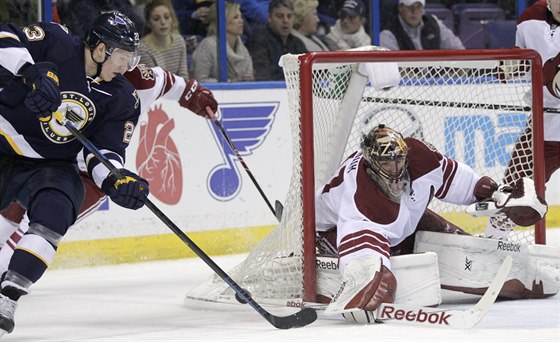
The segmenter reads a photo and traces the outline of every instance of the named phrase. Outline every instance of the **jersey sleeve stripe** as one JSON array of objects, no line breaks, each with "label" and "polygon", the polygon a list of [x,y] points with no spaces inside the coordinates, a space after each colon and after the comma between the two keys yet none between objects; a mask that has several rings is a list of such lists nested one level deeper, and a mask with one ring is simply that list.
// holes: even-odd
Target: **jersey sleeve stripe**
[{"label": "jersey sleeve stripe", "polygon": [[366,248],[374,250],[378,253],[387,257],[390,255],[390,246],[386,238],[382,235],[376,232],[368,230],[363,230],[343,237],[338,248],[340,257]]},{"label": "jersey sleeve stripe", "polygon": [[40,154],[36,152],[26,140],[12,127],[10,123],[1,116],[0,117],[0,133],[11,147],[13,151],[19,155],[31,158],[43,158]]},{"label": "jersey sleeve stripe", "polygon": [[443,161],[442,168],[444,169],[443,174],[443,184],[438,190],[435,195],[438,198],[445,198],[450,188],[458,167],[457,162],[448,158],[444,158]]},{"label": "jersey sleeve stripe", "polygon": [[4,31],[3,31],[1,32],[0,33],[0,39],[9,38],[17,40],[19,43],[20,41],[20,40],[18,36],[12,33]]}]

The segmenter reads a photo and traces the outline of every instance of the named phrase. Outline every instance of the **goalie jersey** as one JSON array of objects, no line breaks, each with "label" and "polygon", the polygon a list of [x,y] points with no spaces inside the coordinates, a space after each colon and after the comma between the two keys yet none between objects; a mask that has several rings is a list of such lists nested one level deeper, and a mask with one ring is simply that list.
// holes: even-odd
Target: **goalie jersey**
[{"label": "goalie jersey", "polygon": [[443,201],[456,204],[467,205],[475,202],[474,189],[480,177],[468,166],[445,156],[430,146],[414,138],[406,138],[405,140],[409,147],[407,168],[409,179],[398,203],[391,200],[369,176],[364,158],[361,151],[355,152],[334,172],[334,176],[322,187],[318,188],[315,195],[316,217],[316,229],[321,232],[337,227],[337,243],[341,269],[350,260],[373,254],[381,255],[384,265],[389,266],[390,248],[395,246],[414,233],[421,218],[434,196]]},{"label": "goalie jersey", "polygon": [[[59,111],[119,168],[125,163],[125,150],[129,143],[140,114],[140,102],[135,89],[122,75],[118,75],[110,82],[86,77],[84,60],[85,46],[79,38],[71,34],[62,26],[52,23],[41,23],[21,28],[11,25],[0,25],[0,64],[15,75],[23,64],[46,61],[52,62],[57,66],[62,100]],[[70,160],[74,162],[83,145],[59,122],[54,117],[48,122],[40,122],[33,112],[29,111],[23,102],[29,89],[17,76],[0,94],[0,154],[19,155],[28,158]],[[87,163],[88,171],[99,187],[108,172],[89,152],[84,150],[84,159]]]},{"label": "goalie jersey", "polygon": [[[543,106],[546,108],[560,108],[560,30],[557,29],[560,23],[555,21],[551,12],[547,8],[547,1],[539,1],[526,9],[519,17],[516,34],[516,46],[520,48],[531,49],[536,50],[541,57],[543,64]],[[550,113],[545,111],[543,115],[544,123],[544,141],[560,141],[560,116],[556,113]]]}]

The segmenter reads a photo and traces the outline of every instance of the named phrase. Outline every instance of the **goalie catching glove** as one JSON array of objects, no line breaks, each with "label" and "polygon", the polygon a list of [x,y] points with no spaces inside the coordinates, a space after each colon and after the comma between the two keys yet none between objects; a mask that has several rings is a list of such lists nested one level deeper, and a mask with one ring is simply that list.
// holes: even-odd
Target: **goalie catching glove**
[{"label": "goalie catching glove", "polygon": [[211,91],[205,87],[201,86],[198,81],[192,79],[187,81],[186,87],[179,101],[179,103],[181,106],[186,108],[198,115],[205,117],[209,117],[206,111],[206,107],[210,107],[210,108],[214,114],[218,110],[218,105]]},{"label": "goalie catching glove", "polygon": [[[546,201],[540,197],[537,193],[532,179],[525,177],[518,179],[513,186],[505,185],[498,186],[488,177],[483,177],[477,184],[475,191],[476,199],[483,200],[468,207],[467,212],[474,216],[478,216],[489,215],[493,216],[499,213],[503,213],[512,221],[517,225],[526,227],[533,225],[544,217],[548,209]],[[483,196],[491,190],[493,190],[490,196]]]},{"label": "goalie catching glove", "polygon": [[341,287],[324,312],[328,315],[342,314],[346,320],[358,323],[372,323],[375,319],[373,313],[381,303],[393,303],[395,298],[397,286],[396,279],[392,272],[384,265],[380,256],[376,255],[373,255],[349,261],[346,265],[342,282]]},{"label": "goalie catching glove", "polygon": [[126,208],[135,210],[141,208],[146,202],[149,191],[149,186],[147,181],[139,176],[125,169],[119,169],[120,174],[124,177],[120,179],[115,175],[111,173],[109,174],[102,184],[102,190],[110,197],[112,201],[121,206]]}]

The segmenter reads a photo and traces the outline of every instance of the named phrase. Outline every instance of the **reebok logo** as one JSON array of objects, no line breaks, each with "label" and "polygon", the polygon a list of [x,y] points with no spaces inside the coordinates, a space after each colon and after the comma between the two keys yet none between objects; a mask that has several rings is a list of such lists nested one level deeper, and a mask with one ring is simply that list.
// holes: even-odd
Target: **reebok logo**
[{"label": "reebok logo", "polygon": [[507,243],[502,241],[498,241],[497,246],[497,250],[509,251],[516,252],[520,252],[520,249],[521,245],[516,243],[511,242]]},{"label": "reebok logo", "polygon": [[303,308],[304,306],[302,302],[292,300],[288,300],[286,303],[287,308],[288,307]]},{"label": "reebok logo", "polygon": [[317,259],[316,262],[316,268],[318,269],[333,270],[337,270],[338,268],[338,263],[334,261],[324,261]]},{"label": "reebok logo", "polygon": [[380,316],[375,318],[382,320],[387,319],[402,320],[407,321],[413,323],[428,323],[436,325],[449,325],[448,319],[453,315],[444,311],[432,312],[426,312],[422,309],[416,310],[407,310],[397,309],[394,307],[389,305],[385,305],[381,311]]}]

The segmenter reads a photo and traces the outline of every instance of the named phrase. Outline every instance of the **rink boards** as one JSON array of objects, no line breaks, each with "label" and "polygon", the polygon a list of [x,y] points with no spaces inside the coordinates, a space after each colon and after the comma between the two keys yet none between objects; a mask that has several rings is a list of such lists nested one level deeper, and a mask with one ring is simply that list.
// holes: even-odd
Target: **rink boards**
[{"label": "rink boards", "polygon": [[[247,252],[274,227],[276,220],[231,150],[223,140],[220,133],[210,122],[183,109],[176,103],[163,100],[152,106],[150,113],[141,118],[127,153],[126,167],[150,178],[151,200],[203,249],[209,254],[215,255]],[[213,90],[224,116],[230,120],[224,125],[249,168],[270,201],[284,201],[290,180],[291,170],[291,143],[288,101],[285,89],[273,83],[271,88],[251,87]],[[195,255],[169,229],[146,208],[135,211],[126,210],[107,202],[100,210],[72,228],[63,241],[53,267],[66,267],[181,258]],[[551,206],[547,218],[547,226],[560,227],[560,177],[557,173],[547,187],[547,198]]]}]

